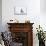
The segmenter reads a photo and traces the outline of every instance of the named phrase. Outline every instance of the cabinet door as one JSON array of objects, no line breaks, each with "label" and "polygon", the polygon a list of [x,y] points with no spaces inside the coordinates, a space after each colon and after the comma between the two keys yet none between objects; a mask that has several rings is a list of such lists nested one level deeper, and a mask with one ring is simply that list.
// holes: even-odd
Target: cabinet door
[{"label": "cabinet door", "polygon": [[19,43],[21,44],[22,42],[22,46],[28,46],[28,32],[12,32],[13,42],[20,44]]}]

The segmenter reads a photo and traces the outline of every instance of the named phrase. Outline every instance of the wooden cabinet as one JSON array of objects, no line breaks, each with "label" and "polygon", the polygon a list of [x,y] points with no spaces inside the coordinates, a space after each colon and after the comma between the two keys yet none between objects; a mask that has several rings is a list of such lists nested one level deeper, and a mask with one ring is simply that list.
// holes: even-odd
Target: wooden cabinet
[{"label": "wooden cabinet", "polygon": [[31,29],[33,29],[32,25],[34,24],[32,23],[6,23],[10,26],[8,27],[9,29],[10,32],[11,30],[13,41],[20,43],[24,43],[23,44],[22,46],[33,46],[33,30]]}]

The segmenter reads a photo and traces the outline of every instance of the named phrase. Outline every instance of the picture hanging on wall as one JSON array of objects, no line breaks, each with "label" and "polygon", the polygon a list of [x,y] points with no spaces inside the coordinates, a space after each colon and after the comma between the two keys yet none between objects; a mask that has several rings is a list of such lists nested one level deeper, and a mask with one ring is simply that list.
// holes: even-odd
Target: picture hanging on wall
[{"label": "picture hanging on wall", "polygon": [[14,7],[14,15],[27,15],[27,8],[21,7]]}]

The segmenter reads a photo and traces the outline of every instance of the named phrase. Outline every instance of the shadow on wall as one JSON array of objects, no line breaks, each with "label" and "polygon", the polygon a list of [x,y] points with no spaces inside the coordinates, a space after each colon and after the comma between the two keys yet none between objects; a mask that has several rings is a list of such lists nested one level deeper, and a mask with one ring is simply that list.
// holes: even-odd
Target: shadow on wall
[{"label": "shadow on wall", "polygon": [[0,0],[0,31],[2,31],[2,0]]}]

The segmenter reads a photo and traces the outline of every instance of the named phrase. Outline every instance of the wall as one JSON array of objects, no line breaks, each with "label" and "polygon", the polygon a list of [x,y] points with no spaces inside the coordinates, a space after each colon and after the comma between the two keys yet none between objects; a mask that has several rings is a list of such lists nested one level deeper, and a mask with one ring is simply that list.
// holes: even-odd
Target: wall
[{"label": "wall", "polygon": [[46,18],[46,0],[40,0],[40,23],[44,30],[45,32],[46,30],[46,20],[45,22]]},{"label": "wall", "polygon": [[[3,29],[1,30],[6,31],[8,30],[8,27],[7,22],[11,19],[16,19],[20,21],[18,22],[23,22],[27,19],[28,21],[29,19],[31,23],[34,23],[33,28],[33,37],[34,35],[33,40],[33,44],[34,46],[38,46],[38,40],[36,36],[36,26],[37,28],[40,23],[44,30],[45,28],[46,30],[45,26],[46,28],[46,22],[44,20],[46,19],[46,15],[42,14],[41,9],[43,6],[40,6],[43,4],[39,4],[42,2],[39,0],[2,0],[2,21]],[[27,8],[27,15],[14,15],[14,7],[23,7]],[[37,39],[37,40],[36,41],[36,39]]]},{"label": "wall", "polygon": [[0,0],[0,31],[2,31],[2,0]]},{"label": "wall", "polygon": [[41,9],[40,7],[42,13],[44,13],[45,15],[46,11],[46,0],[40,0],[40,5]]},{"label": "wall", "polygon": [[[25,18],[28,17],[26,18],[30,20],[30,21],[35,23],[36,22],[37,23],[38,22],[39,24],[39,19],[40,9],[40,3],[39,2],[40,0],[39,1],[35,0],[36,1],[32,0],[18,0],[20,1],[16,0],[3,0],[2,3],[2,18],[3,26],[7,25],[4,23],[8,23],[6,22],[11,19],[15,19],[19,20],[20,22],[24,22]],[[20,14],[18,17],[18,15],[14,15],[14,7],[26,7],[27,9],[27,15],[23,15],[22,17],[22,14],[20,18]],[[23,3],[24,3],[24,4],[23,5]],[[37,5],[38,5],[38,6],[37,7]],[[19,18],[20,19],[18,19],[18,18]],[[6,28],[5,27],[5,29],[6,29]],[[38,21],[37,21],[37,20],[38,20]]]}]

